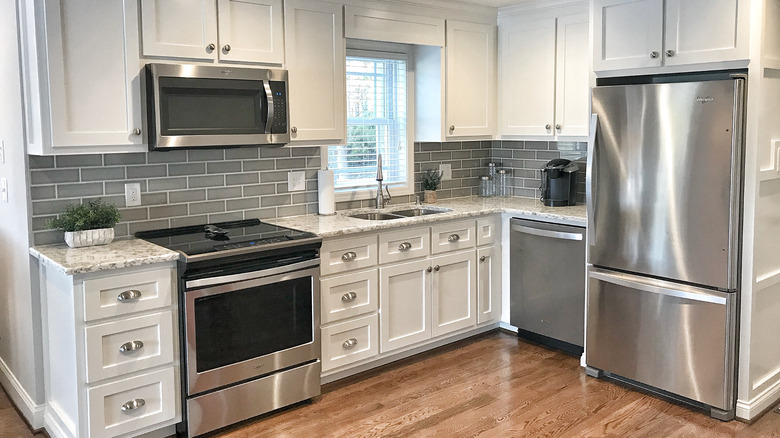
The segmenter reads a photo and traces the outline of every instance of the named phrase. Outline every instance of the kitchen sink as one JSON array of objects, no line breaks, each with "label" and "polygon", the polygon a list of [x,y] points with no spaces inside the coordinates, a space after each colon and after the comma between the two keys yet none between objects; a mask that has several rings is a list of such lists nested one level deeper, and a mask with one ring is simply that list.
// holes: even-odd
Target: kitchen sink
[{"label": "kitchen sink", "polygon": [[413,208],[404,210],[394,211],[393,214],[402,216],[407,217],[414,217],[427,215],[444,213],[452,210],[447,209],[441,209],[419,208]]},{"label": "kitchen sink", "polygon": [[363,213],[351,215],[347,217],[369,220],[386,220],[401,219],[405,217],[400,215],[387,213],[375,212],[371,212],[367,213]]}]

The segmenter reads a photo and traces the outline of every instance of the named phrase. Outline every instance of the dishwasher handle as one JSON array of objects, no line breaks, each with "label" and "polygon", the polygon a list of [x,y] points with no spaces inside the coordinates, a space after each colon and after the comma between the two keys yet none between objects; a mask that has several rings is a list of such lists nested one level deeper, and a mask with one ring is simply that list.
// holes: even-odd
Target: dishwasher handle
[{"label": "dishwasher handle", "polygon": [[535,228],[514,224],[511,224],[511,229],[512,231],[544,237],[566,240],[583,241],[583,233],[575,233],[555,231]]}]

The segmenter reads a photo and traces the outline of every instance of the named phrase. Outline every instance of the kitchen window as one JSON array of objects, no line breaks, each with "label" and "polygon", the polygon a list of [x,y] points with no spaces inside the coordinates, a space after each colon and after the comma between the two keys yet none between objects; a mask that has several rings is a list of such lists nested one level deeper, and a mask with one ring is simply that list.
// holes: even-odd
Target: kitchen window
[{"label": "kitchen window", "polygon": [[413,178],[412,143],[410,139],[409,86],[407,75],[409,68],[409,56],[405,53],[396,53],[349,49],[346,56],[347,144],[328,147],[327,166],[334,171],[335,189],[339,200],[373,198],[376,189],[377,157],[381,153],[383,169],[384,184],[389,186],[393,195],[410,194],[413,190]]}]

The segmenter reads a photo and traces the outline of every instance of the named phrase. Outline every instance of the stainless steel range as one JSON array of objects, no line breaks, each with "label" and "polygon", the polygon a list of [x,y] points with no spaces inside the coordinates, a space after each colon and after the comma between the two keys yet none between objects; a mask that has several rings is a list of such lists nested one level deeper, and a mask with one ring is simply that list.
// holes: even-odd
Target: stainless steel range
[{"label": "stainless steel range", "polygon": [[178,269],[181,337],[181,355],[183,374],[184,419],[179,431],[190,436],[200,435],[320,394],[319,267],[320,238],[313,234],[263,223],[257,220],[175,228],[137,233],[137,237],[181,253]]}]

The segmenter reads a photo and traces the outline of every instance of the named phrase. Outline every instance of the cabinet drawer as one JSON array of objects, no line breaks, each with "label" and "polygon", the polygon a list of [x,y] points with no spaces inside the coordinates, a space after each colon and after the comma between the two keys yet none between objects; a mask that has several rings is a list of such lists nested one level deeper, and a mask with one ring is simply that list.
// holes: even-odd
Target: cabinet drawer
[{"label": "cabinet drawer", "polygon": [[378,343],[378,316],[373,314],[351,321],[337,324],[322,328],[322,372],[347,365],[379,354]]},{"label": "cabinet drawer", "polygon": [[384,263],[411,260],[412,259],[429,255],[430,251],[430,236],[428,227],[379,234],[379,256],[379,263]]},{"label": "cabinet drawer", "polygon": [[[178,421],[177,409],[180,390],[177,385],[177,367],[170,367],[161,370],[91,388],[87,392],[89,432],[91,437],[108,437],[134,432],[144,428],[166,422],[172,424]],[[144,404],[133,409],[131,405],[134,401]],[[123,405],[130,409],[123,410]]]},{"label": "cabinet drawer", "polygon": [[324,240],[321,249],[321,275],[327,275],[365,268],[374,267],[377,262],[377,241],[376,234],[362,237],[330,240]]},{"label": "cabinet drawer", "polygon": [[496,218],[492,216],[491,217],[479,218],[477,221],[477,229],[476,233],[477,237],[477,245],[486,245],[495,243],[497,239],[496,232],[497,231],[496,224]]},{"label": "cabinet drawer", "polygon": [[119,376],[137,371],[172,362],[174,358],[173,317],[171,310],[97,325],[85,328],[86,348],[86,382],[95,382],[106,378]]},{"label": "cabinet drawer", "polygon": [[451,251],[475,247],[475,221],[471,220],[464,220],[455,222],[433,225],[431,228],[431,253],[436,254]]},{"label": "cabinet drawer", "polygon": [[324,279],[320,281],[321,299],[321,323],[325,324],[366,313],[375,312],[378,308],[378,273],[376,269],[353,273]]},{"label": "cabinet drawer", "polygon": [[155,270],[136,272],[92,279],[88,278],[83,281],[84,297],[84,320],[89,321],[108,317],[125,315],[130,313],[170,306],[172,301],[172,284],[174,284],[174,270],[168,268]]}]

